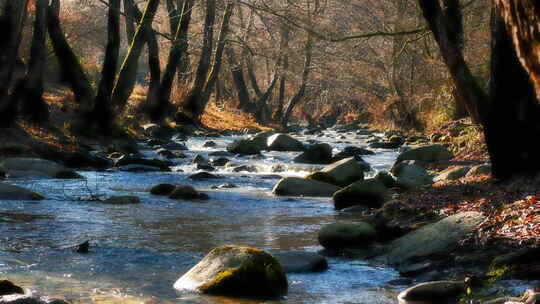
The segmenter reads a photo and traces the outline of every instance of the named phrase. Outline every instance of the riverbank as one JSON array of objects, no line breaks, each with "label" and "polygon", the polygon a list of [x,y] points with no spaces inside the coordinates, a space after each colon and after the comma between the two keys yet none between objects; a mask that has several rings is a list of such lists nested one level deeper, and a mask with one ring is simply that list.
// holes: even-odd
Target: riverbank
[{"label": "riverbank", "polygon": [[[479,212],[485,217],[480,226],[458,242],[452,252],[416,258],[413,263],[396,268],[407,278],[405,285],[420,281],[447,279],[462,280],[466,277],[472,277],[485,288],[473,287],[473,296],[484,296],[483,290],[490,290],[489,286],[498,280],[515,278],[528,280],[537,278],[536,267],[533,259],[537,243],[536,208],[537,187],[535,181],[516,181],[502,185],[491,179],[487,170],[480,174],[443,180],[434,184],[415,187],[393,187],[391,200],[382,209],[351,215],[357,219],[371,216],[374,223],[378,220],[374,216],[391,206],[406,207],[407,221],[395,221],[396,227],[407,233],[437,222],[445,217],[470,212]],[[178,133],[187,138],[195,136],[205,139],[201,146],[224,134],[240,134],[231,132],[200,130],[181,127],[158,128],[154,126],[131,124],[128,129],[133,135],[115,139],[107,144],[91,138],[84,138],[73,134],[68,127],[62,128],[60,123],[47,128],[38,128],[21,123],[15,128],[3,133],[2,156],[31,156],[49,159],[64,163],[73,156],[78,156],[72,166],[77,168],[94,166],[91,162],[81,167],[81,160],[92,160],[90,151],[97,148],[101,157],[117,157],[113,153],[127,154],[136,151],[137,143],[149,138],[156,141],[161,133]],[[408,146],[439,144],[447,147],[454,152],[454,158],[422,164],[433,177],[451,167],[482,165],[487,159],[486,152],[482,150],[481,135],[476,127],[463,122],[455,122],[425,135],[388,132],[385,136],[357,125],[341,126],[334,138],[340,142],[354,144],[359,136],[373,136],[371,144],[378,149],[391,150],[403,145]],[[256,132],[256,126],[249,123],[242,123],[238,117],[230,115],[235,122],[234,130]],[[300,130],[302,134],[314,134],[314,138],[320,137],[324,129]],[[338,217],[349,217],[346,212],[336,212]],[[59,114],[65,113],[59,109]]]}]

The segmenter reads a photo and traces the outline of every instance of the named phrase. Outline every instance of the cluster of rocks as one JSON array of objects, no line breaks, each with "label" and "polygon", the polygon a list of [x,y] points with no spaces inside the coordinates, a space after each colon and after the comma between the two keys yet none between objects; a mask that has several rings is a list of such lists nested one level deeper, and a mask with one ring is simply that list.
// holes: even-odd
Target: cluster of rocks
[{"label": "cluster of rocks", "polygon": [[[210,153],[210,160],[198,154],[191,162],[197,169],[204,171],[191,175],[191,179],[208,179],[220,177],[211,173],[217,167],[226,167],[235,172],[257,172],[257,167],[250,165],[238,165],[226,158],[233,154],[258,158],[262,151],[295,151],[301,152],[293,161],[297,163],[328,165],[304,177],[288,177],[280,179],[272,190],[275,195],[285,196],[332,197],[334,208],[343,212],[360,212],[365,216],[351,222],[338,222],[322,226],[316,238],[329,254],[348,251],[394,266],[402,275],[413,275],[436,270],[438,265],[431,262],[430,257],[446,254],[456,249],[463,238],[486,219],[481,213],[465,212],[441,219],[432,214],[420,215],[411,207],[392,199],[395,189],[408,189],[473,175],[490,173],[490,165],[452,167],[434,175],[424,167],[430,163],[450,160],[454,155],[443,145],[426,145],[403,149],[390,172],[379,172],[375,177],[366,179],[365,174],[371,169],[361,156],[375,153],[368,149],[351,146],[334,155],[330,144],[314,142],[307,146],[289,135],[272,131],[258,133],[230,144],[225,152]],[[271,254],[258,249],[240,246],[223,246],[215,249],[176,282],[173,287],[180,290],[187,289],[209,294],[241,296],[276,297],[284,295],[288,288],[286,273],[324,271],[328,266],[326,259],[317,253],[297,251],[278,252]],[[134,172],[169,171],[175,158],[186,158],[184,138],[172,138],[174,133],[155,125],[146,125],[144,130],[151,139],[146,142],[162,159],[148,159],[138,155],[135,147],[102,153],[79,155],[82,164],[100,164],[100,168],[112,168],[123,171]],[[5,175],[15,177],[83,178],[69,167],[78,167],[75,156],[63,164],[34,157],[10,157],[0,161],[0,169]],[[463,295],[468,290],[467,281],[435,281],[416,285],[400,293],[398,300],[404,302],[437,300]],[[373,149],[397,149],[403,145],[425,143],[424,139],[391,134],[380,137],[365,129],[344,129],[359,136],[371,136],[369,147]],[[209,196],[188,185],[159,184],[149,189],[150,193],[179,200],[206,200]],[[64,300],[52,300],[24,295],[24,291],[10,282],[0,281],[0,303],[62,304]],[[31,200],[44,199],[41,195],[18,186],[0,183],[0,199]],[[137,196],[113,196],[103,201],[109,204],[132,204],[141,202]],[[529,303],[538,296],[534,293],[528,293],[522,298],[489,303]],[[418,226],[419,218],[428,216],[430,223]],[[216,142],[208,141],[203,147],[216,147]],[[235,187],[231,184],[224,184],[222,188]],[[309,130],[315,135],[322,130]],[[512,256],[500,263],[508,263]]]}]

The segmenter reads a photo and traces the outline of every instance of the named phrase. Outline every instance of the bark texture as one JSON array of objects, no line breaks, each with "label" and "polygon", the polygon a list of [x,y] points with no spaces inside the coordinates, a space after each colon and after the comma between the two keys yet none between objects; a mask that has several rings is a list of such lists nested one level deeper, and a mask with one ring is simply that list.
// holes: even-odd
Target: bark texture
[{"label": "bark texture", "polygon": [[[516,41],[516,26],[521,27],[526,20],[521,16],[517,25],[513,19],[502,19],[497,7],[495,7],[492,16],[492,50],[491,67],[490,108],[484,123],[484,129],[495,178],[506,179],[518,175],[529,175],[533,176],[540,171],[540,161],[538,157],[538,145],[535,140],[540,137],[540,122],[538,118],[540,114],[540,106],[536,97],[538,92],[530,80],[534,80],[534,72],[530,69],[524,67],[531,58],[522,58],[525,53],[516,51],[525,46],[523,41]],[[538,24],[537,18],[531,18],[531,28]],[[502,16],[515,13],[505,12]],[[508,5],[500,8],[509,9]],[[534,45],[534,40],[528,42]]]}]

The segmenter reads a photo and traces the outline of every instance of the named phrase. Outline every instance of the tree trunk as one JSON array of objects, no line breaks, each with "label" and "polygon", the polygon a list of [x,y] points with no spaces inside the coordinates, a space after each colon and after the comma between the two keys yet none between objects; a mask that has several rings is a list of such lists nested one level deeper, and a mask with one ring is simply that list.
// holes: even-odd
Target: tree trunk
[{"label": "tree trunk", "polygon": [[90,124],[95,123],[100,131],[105,135],[110,135],[113,123],[113,115],[111,97],[117,70],[120,44],[120,26],[119,22],[120,14],[120,0],[109,0],[108,17],[108,36],[105,56],[101,73],[101,79],[98,88],[93,110],[87,114],[86,120]]},{"label": "tree trunk", "polygon": [[201,95],[204,89],[210,68],[213,42],[213,29],[215,20],[216,6],[216,0],[206,0],[206,13],[203,38],[203,45],[194,83],[193,87],[187,97],[182,103],[182,112],[189,117],[194,123],[198,123],[200,116],[204,109],[201,104]]},{"label": "tree trunk", "polygon": [[9,95],[9,89],[11,85],[16,61],[12,58],[18,58],[18,52],[22,34],[22,29],[26,15],[28,0],[22,1],[8,1],[5,6],[1,22],[1,25],[4,31],[0,38],[1,43],[0,54],[0,128],[9,127],[13,122],[15,118],[17,104],[11,102],[12,100]]},{"label": "tree trunk", "polygon": [[149,0],[133,39],[131,46],[122,65],[116,82],[113,90],[112,99],[113,105],[120,109],[124,108],[132,92],[136,82],[136,77],[138,66],[138,61],[147,36],[148,31],[152,31],[151,26],[156,12],[159,5],[159,0]]},{"label": "tree trunk", "polygon": [[537,42],[540,41],[540,3],[535,0],[495,0],[496,4],[500,7],[502,15],[510,34],[517,52],[517,56],[525,69],[528,73],[530,78],[534,85],[537,97],[540,101],[540,44]]},{"label": "tree trunk", "polygon": [[267,90],[263,93],[255,104],[257,110],[255,114],[255,118],[258,123],[262,125],[266,124],[270,121],[271,117],[271,112],[268,103],[272,96],[277,83],[279,78],[279,65],[276,65],[276,69],[273,76],[272,80]]},{"label": "tree trunk", "polygon": [[28,0],[23,1],[8,1],[5,5],[2,20],[3,35],[0,37],[1,41],[0,58],[1,67],[0,72],[0,100],[3,100],[8,95],[8,91],[12,81],[13,73],[15,66],[15,60],[12,58],[18,58],[19,47],[22,36],[22,31],[26,15]]},{"label": "tree trunk", "polygon": [[233,82],[237,92],[238,104],[238,108],[246,112],[251,113],[255,112],[255,105],[251,102],[251,98],[245,81],[244,75],[241,64],[237,61],[235,51],[230,47],[225,50],[231,71]]},{"label": "tree trunk", "polygon": [[286,90],[287,72],[289,65],[289,60],[287,55],[290,36],[290,28],[286,25],[282,25],[281,32],[280,49],[278,61],[279,63],[279,88],[277,101],[276,105],[276,109],[274,113],[273,120],[276,121],[280,121],[283,116],[283,110],[285,99]]},{"label": "tree trunk", "polygon": [[313,44],[313,38],[311,33],[308,33],[308,35],[305,47],[305,56],[304,65],[301,84],[296,94],[292,98],[289,102],[286,109],[280,122],[283,127],[286,127],[288,123],[294,109],[297,105],[304,97],[311,67],[312,56]]},{"label": "tree trunk", "polygon": [[234,1],[228,1],[224,11],[224,15],[222,21],[218,38],[216,49],[212,66],[207,80],[203,91],[201,95],[200,106],[200,113],[198,113],[199,117],[201,115],[210,99],[210,96],[213,91],[221,69],[223,54],[226,43],[226,38],[229,31],[229,27],[230,19],[232,15],[234,7]]},{"label": "tree trunk", "polygon": [[35,5],[35,19],[34,23],[30,57],[28,70],[25,78],[21,80],[25,84],[16,87],[24,88],[23,92],[15,92],[14,95],[18,95],[21,108],[21,114],[27,116],[30,121],[38,123],[45,123],[49,118],[49,111],[48,106],[43,99],[43,79],[46,63],[46,46],[45,46],[47,26],[46,27],[48,0],[36,0]]},{"label": "tree trunk", "polygon": [[[464,45],[463,17],[461,11],[459,0],[444,0],[445,7],[443,12],[446,17],[447,24],[448,26],[449,40],[458,47],[461,53],[463,53]],[[460,119],[466,117],[468,113],[467,112],[466,102],[459,93],[455,85],[452,89],[452,94],[454,98],[455,105],[452,119]]]},{"label": "tree trunk", "polygon": [[[533,143],[540,135],[540,107],[537,100],[534,87],[530,80],[530,76],[520,63],[514,46],[522,41],[512,43],[512,37],[508,33],[498,11],[495,6],[492,16],[492,46],[490,96],[491,103],[489,112],[484,121],[484,130],[487,144],[490,155],[494,176],[501,179],[506,179],[516,175],[530,174],[534,175],[540,171],[537,145]],[[510,20],[508,24],[512,29],[515,25],[514,20]]]},{"label": "tree trunk", "polygon": [[450,32],[446,16],[443,13],[439,1],[427,0],[418,0],[419,5],[428,24],[439,46],[440,50],[460,97],[464,102],[473,122],[480,123],[482,120],[480,108],[485,107],[487,98],[475,79],[465,62],[459,46],[455,40],[455,35]]},{"label": "tree trunk", "polygon": [[152,121],[158,122],[162,120],[167,112],[167,108],[171,105],[170,99],[173,81],[179,65],[183,57],[186,57],[187,47],[187,34],[189,29],[194,1],[192,0],[185,0],[183,3],[181,18],[177,24],[171,49],[168,58],[167,64],[163,74],[156,98],[147,100],[147,104],[149,108],[149,115]]},{"label": "tree trunk", "polygon": [[135,5],[132,0],[123,0],[125,19],[124,17],[125,23],[127,42],[130,46],[132,42],[135,34],[135,23],[133,18],[136,18],[136,20],[140,20],[140,18],[138,18],[134,17],[133,13],[135,6]]},{"label": "tree trunk", "polygon": [[79,103],[81,111],[86,113],[91,109],[94,96],[94,93],[91,84],[78,59],[67,41],[60,25],[59,14],[60,4],[59,0],[52,0],[52,1],[48,9],[47,20],[47,27],[52,46],[59,63],[62,78],[68,82],[75,96],[76,101]]},{"label": "tree trunk", "polygon": [[[159,48],[155,32],[150,28],[143,28],[143,38],[146,43],[148,51],[148,64],[150,71],[150,81],[147,94],[147,104],[157,98],[161,79],[161,70],[160,63]],[[129,13],[132,20],[142,20],[143,16],[138,7],[131,2]],[[133,0],[126,0],[131,1]]]}]

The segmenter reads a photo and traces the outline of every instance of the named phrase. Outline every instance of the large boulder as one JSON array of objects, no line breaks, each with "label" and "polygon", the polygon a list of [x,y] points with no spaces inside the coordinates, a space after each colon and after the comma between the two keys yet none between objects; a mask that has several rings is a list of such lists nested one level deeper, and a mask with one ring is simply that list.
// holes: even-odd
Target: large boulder
[{"label": "large boulder", "polygon": [[302,196],[325,197],[331,197],[334,193],[340,189],[338,186],[314,180],[296,177],[287,177],[282,179],[277,183],[273,189],[273,193],[277,195],[286,196]]},{"label": "large boulder", "polygon": [[201,261],[175,282],[174,288],[178,290],[190,290],[200,292],[206,294],[261,297],[278,297],[286,294],[288,288],[288,284],[286,276],[279,262],[271,255],[261,250],[253,248],[237,246],[225,246],[214,249]]},{"label": "large boulder", "polygon": [[404,162],[396,163],[393,167],[391,171],[396,178],[396,184],[402,187],[407,188],[411,188],[418,187],[424,185],[428,185],[433,183],[433,179],[426,169],[420,166],[413,162],[406,161]]},{"label": "large boulder", "polygon": [[369,144],[370,149],[371,148],[378,149],[396,149],[400,147],[401,145],[400,143],[387,141],[377,141]]},{"label": "large boulder", "polygon": [[70,168],[90,168],[103,169],[111,167],[114,164],[111,160],[103,156],[96,152],[75,151],[75,152],[66,153],[62,160],[64,165]]},{"label": "large boulder", "polygon": [[492,173],[492,168],[491,164],[487,163],[486,164],[482,164],[480,165],[474,166],[467,172],[466,177],[478,176],[479,175],[488,175]]},{"label": "large boulder", "polygon": [[59,178],[83,178],[81,176],[72,170],[62,165],[52,161],[38,158],[33,158],[15,157],[13,158],[7,158],[1,161],[0,165],[7,174],[12,177],[36,177]]},{"label": "large boulder", "polygon": [[449,168],[439,173],[433,180],[435,182],[447,181],[451,181],[456,180],[465,176],[471,168],[472,167],[466,166],[456,166],[458,167]]},{"label": "large boulder", "polygon": [[261,150],[261,147],[256,143],[252,140],[248,139],[242,139],[232,143],[227,146],[227,151],[231,153],[243,155],[251,155],[260,154]]},{"label": "large boulder", "polygon": [[147,159],[126,155],[116,160],[114,165],[117,167],[123,167],[131,165],[139,165],[159,168],[162,171],[170,171],[169,166],[173,164],[170,162],[157,159]]},{"label": "large boulder", "polygon": [[204,199],[208,198],[206,194],[200,193],[193,187],[188,185],[182,185],[174,188],[172,192],[170,193],[169,197],[172,199],[183,199],[187,200],[196,199]]},{"label": "large boulder", "polygon": [[262,131],[264,132],[260,132],[248,138],[262,150],[265,150],[267,148],[267,144],[268,138],[277,133],[274,131]]},{"label": "large boulder", "polygon": [[41,200],[45,198],[39,194],[19,186],[4,183],[0,183],[0,200]]},{"label": "large boulder", "polygon": [[170,195],[173,191],[175,188],[175,186],[171,184],[162,183],[154,186],[150,189],[150,193],[156,195]]},{"label": "large boulder", "polygon": [[400,303],[416,303],[416,301],[423,303],[447,303],[446,301],[454,299],[465,293],[466,290],[465,283],[461,281],[434,281],[417,284],[403,291],[397,296]]},{"label": "large boulder", "polygon": [[332,148],[329,144],[325,143],[321,143],[319,144],[315,144],[307,147],[306,151],[295,157],[293,161],[297,163],[322,164],[326,164],[332,162]]},{"label": "large boulder", "polygon": [[314,252],[296,251],[282,251],[284,252],[273,253],[273,256],[278,259],[286,273],[295,273],[318,272],[327,270],[328,266],[327,260],[322,256]]},{"label": "large boulder", "polygon": [[194,180],[196,180],[215,179],[217,179],[221,177],[208,172],[202,171],[200,172],[198,172],[187,177]]},{"label": "large boulder", "polygon": [[347,146],[341,151],[335,155],[333,160],[337,162],[338,161],[347,158],[351,157],[360,158],[360,156],[365,155],[372,155],[376,153],[372,151],[364,148],[352,146]]},{"label": "large boulder", "polygon": [[350,157],[339,161],[329,165],[322,169],[321,172],[325,173],[334,179],[337,185],[346,186],[356,181],[364,179],[364,171],[366,171],[364,166],[352,157]]},{"label": "large boulder", "polygon": [[460,241],[486,219],[485,216],[477,212],[464,212],[450,216],[435,223],[430,224],[423,227],[391,242],[385,248],[385,254],[377,259],[387,263],[395,265],[402,265],[408,261],[416,257],[426,257],[435,254],[448,253],[455,249]]},{"label": "large boulder", "polygon": [[389,192],[387,187],[380,181],[376,179],[368,179],[356,182],[334,193],[333,198],[335,210],[339,210],[353,206],[360,205],[366,206],[372,208],[378,208],[382,206],[385,201],[389,198]]},{"label": "large boulder", "polygon": [[352,247],[365,247],[371,243],[376,239],[377,235],[375,228],[370,224],[363,222],[353,224],[339,223],[329,224],[321,228],[318,234],[318,241],[324,248],[329,249],[337,250]]},{"label": "large boulder", "polygon": [[175,132],[175,131],[172,127],[164,125],[159,125],[154,123],[150,123],[141,126],[144,131],[145,135],[149,137],[161,139],[170,139]]},{"label": "large boulder", "polygon": [[442,145],[428,145],[426,146],[416,147],[401,153],[397,158],[396,162],[400,162],[408,160],[415,160],[427,163],[449,160],[453,158],[453,154],[446,147]]},{"label": "large boulder", "polygon": [[269,151],[304,151],[305,149],[304,145],[299,141],[290,136],[285,134],[279,133],[280,134],[275,134],[271,136],[267,139],[267,146]]}]

